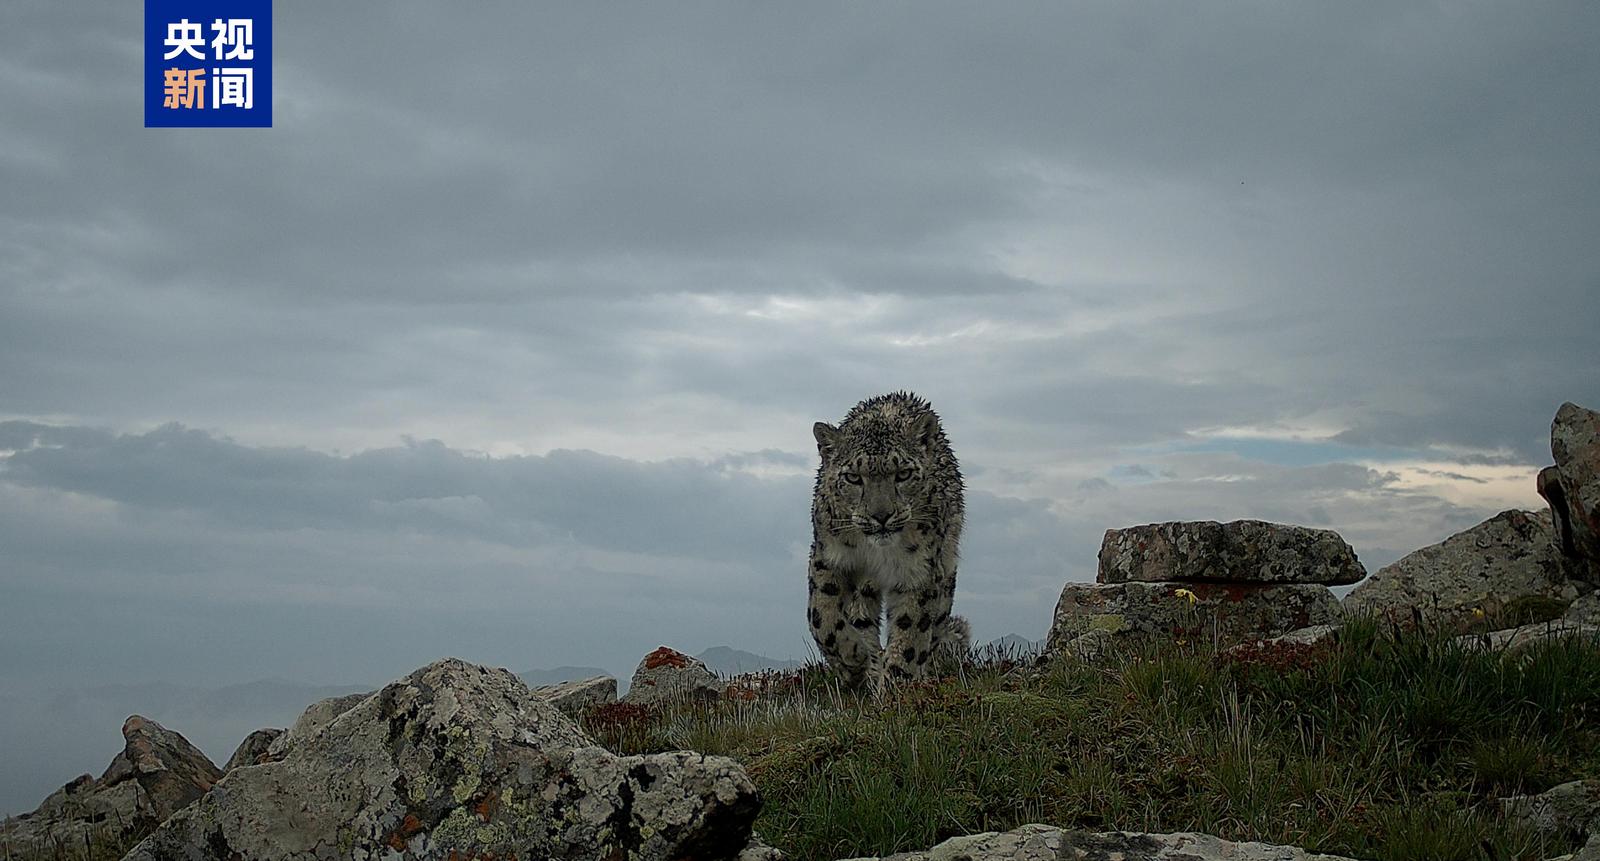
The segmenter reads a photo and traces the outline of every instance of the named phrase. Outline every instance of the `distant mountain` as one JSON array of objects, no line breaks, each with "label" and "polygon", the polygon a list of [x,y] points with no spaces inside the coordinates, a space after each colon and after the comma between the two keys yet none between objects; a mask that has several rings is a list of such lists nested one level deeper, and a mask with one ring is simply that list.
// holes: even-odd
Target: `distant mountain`
[{"label": "distant mountain", "polygon": [[980,652],[986,651],[1008,655],[1040,652],[1044,644],[1044,640],[1030,640],[1017,633],[1010,633],[978,647]]},{"label": "distant mountain", "polygon": [[567,681],[591,678],[597,676],[612,676],[609,671],[595,667],[573,666],[564,666],[551,669],[531,670],[516,674],[531,687],[537,687],[556,684]]},{"label": "distant mountain", "polygon": [[725,646],[714,646],[695,656],[707,665],[713,672],[728,676],[768,670],[784,670],[796,668],[802,665],[802,661],[777,659]]}]

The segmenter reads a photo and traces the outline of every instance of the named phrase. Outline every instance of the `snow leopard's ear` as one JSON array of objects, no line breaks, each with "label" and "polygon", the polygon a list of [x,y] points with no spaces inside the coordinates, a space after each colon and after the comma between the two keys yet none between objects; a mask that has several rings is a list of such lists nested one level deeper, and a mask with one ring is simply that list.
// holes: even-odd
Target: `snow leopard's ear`
[{"label": "snow leopard's ear", "polygon": [[931,412],[928,412],[911,421],[907,428],[908,437],[918,445],[925,449],[931,446],[939,430],[938,416]]},{"label": "snow leopard's ear", "polygon": [[817,442],[820,455],[825,459],[836,451],[840,436],[839,429],[827,423],[818,421],[813,426],[813,432]]}]

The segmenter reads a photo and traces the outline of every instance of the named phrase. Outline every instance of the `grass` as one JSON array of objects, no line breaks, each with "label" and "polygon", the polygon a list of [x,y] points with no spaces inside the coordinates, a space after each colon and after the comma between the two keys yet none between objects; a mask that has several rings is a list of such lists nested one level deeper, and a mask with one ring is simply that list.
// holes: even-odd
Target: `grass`
[{"label": "grass", "polygon": [[1323,852],[1390,861],[1548,858],[1575,849],[1500,818],[1497,798],[1600,774],[1600,643],[1570,637],[1538,645],[1516,657],[1467,648],[1442,632],[1402,632],[1365,619],[1348,624],[1338,644],[1223,655],[1202,644],[1126,647],[1092,663],[1064,657],[1033,668],[1002,656],[973,661],[943,681],[902,687],[879,703],[840,693],[821,667],[807,667],[766,697],[657,711],[604,707],[584,717],[590,732],[620,754],[687,748],[734,757],[745,764],[766,800],[757,828],[766,840],[798,859],[827,859],[921,849],[952,836],[1040,822],[1088,830],[1201,831],[1232,839],[1292,844]]}]

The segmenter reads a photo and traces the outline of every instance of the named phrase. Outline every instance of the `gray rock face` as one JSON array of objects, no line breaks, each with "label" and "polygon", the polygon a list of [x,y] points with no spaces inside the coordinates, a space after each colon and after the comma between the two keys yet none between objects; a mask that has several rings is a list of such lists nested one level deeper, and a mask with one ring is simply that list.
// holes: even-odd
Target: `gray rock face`
[{"label": "gray rock face", "polygon": [[270,743],[266,756],[269,760],[281,760],[294,745],[299,744],[319,733],[336,719],[364,700],[371,693],[357,693],[323,699],[307,707],[289,730],[279,736]]},{"label": "gray rock face", "polygon": [[150,827],[200,798],[222,777],[222,772],[181,735],[136,714],[123,723],[124,750],[115,756],[99,780],[84,774],[48,796],[35,812],[5,822],[5,840],[16,850],[42,849],[53,839],[69,846],[83,846],[85,836],[100,844]]},{"label": "gray rock face", "polygon": [[232,771],[207,797],[168,820],[126,857],[135,861],[197,861],[201,859],[316,859],[527,858],[732,859],[747,846],[759,804],[753,784],[734,761],[687,752],[621,758],[593,745],[576,724],[532,692],[514,674],[448,659],[429,665],[363,699],[317,732],[289,746],[284,760]]},{"label": "gray rock face", "polygon": [[1520,605],[1544,600],[1556,605],[1570,604],[1584,590],[1567,576],[1566,567],[1556,549],[1549,513],[1508,510],[1440,543],[1416,551],[1382,569],[1354,589],[1344,600],[1345,611],[1379,614],[1406,626],[1418,619],[1450,626],[1490,624],[1516,613]]},{"label": "gray rock face", "polygon": [[633,676],[628,693],[622,697],[621,702],[636,705],[652,705],[684,699],[715,699],[721,695],[724,685],[704,663],[695,658],[662,645],[643,657]]},{"label": "gray rock face", "polygon": [[1561,554],[1569,561],[1573,574],[1595,584],[1600,584],[1600,413],[1569,403],[1562,404],[1552,423],[1551,440],[1555,465],[1539,472],[1537,490],[1551,506]]},{"label": "gray rock face", "polygon": [[1562,784],[1537,795],[1515,796],[1501,799],[1502,811],[1508,820],[1519,822],[1547,836],[1560,840],[1568,840],[1587,835],[1600,826],[1600,780],[1581,780]]},{"label": "gray rock face", "polygon": [[1251,520],[1226,522],[1202,521],[1157,523],[1107,531],[1099,553],[1099,583],[1146,582],[1212,582],[1343,585],[1359,582],[1366,574],[1351,547],[1335,531]]},{"label": "gray rock face", "polygon": [[224,773],[230,772],[236,768],[258,764],[269,760],[269,751],[271,744],[284,734],[286,730],[275,728],[265,728],[251,732],[235,750],[223,768]]},{"label": "gray rock face", "polygon": [[534,693],[570,717],[577,717],[590,707],[617,702],[617,680],[607,675],[591,678],[566,682],[534,689]]},{"label": "gray rock face", "polygon": [[1291,861],[1352,861],[1341,856],[1310,853],[1298,848],[1252,842],[1237,843],[1198,833],[1067,832],[1047,825],[1027,825],[1009,832],[983,834],[952,838],[926,851],[895,854],[881,859],[850,859],[854,861],[1112,861]]},{"label": "gray rock face", "polygon": [[1270,585],[1130,582],[1114,584],[1067,584],[1059,598],[1047,645],[1048,651],[1077,650],[1074,642],[1083,637],[1122,639],[1136,637],[1187,638],[1217,638],[1227,643],[1276,636],[1301,628],[1338,622],[1341,614],[1339,603],[1325,586],[1301,584]]}]

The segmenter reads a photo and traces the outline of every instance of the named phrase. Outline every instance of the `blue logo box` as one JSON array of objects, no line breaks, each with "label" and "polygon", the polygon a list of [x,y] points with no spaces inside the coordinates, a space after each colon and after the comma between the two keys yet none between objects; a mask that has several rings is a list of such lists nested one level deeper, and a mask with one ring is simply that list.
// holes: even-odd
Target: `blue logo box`
[{"label": "blue logo box", "polygon": [[145,0],[144,43],[144,127],[270,127],[272,123],[272,0]]}]

